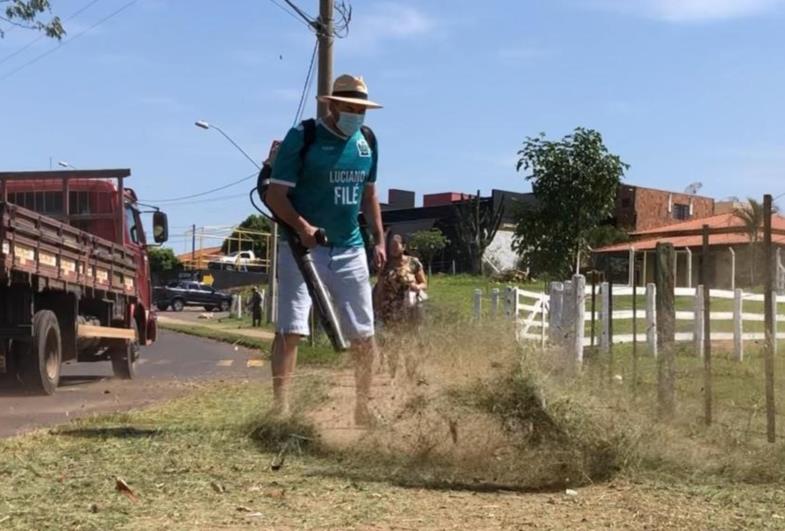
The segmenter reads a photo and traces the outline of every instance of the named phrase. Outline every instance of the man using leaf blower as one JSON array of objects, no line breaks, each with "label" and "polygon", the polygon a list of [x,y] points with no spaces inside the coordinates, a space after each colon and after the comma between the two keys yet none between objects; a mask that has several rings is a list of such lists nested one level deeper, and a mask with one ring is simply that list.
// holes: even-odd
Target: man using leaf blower
[{"label": "man using leaf blower", "polygon": [[375,137],[370,129],[363,125],[366,110],[382,107],[369,99],[366,85],[361,77],[342,75],[335,80],[331,95],[320,96],[320,100],[329,103],[329,113],[320,120],[307,120],[289,131],[275,153],[270,181],[262,198],[279,221],[295,234],[280,244],[278,274],[279,292],[277,336],[272,355],[273,390],[276,411],[287,415],[289,408],[288,388],[295,368],[299,338],[310,334],[308,318],[312,301],[301,270],[302,254],[293,252],[292,245],[301,245],[310,250],[307,254],[332,299],[340,325],[339,333],[349,339],[355,366],[356,395],[355,424],[368,425],[374,420],[368,408],[375,351],[372,299],[368,265],[358,219],[361,208],[374,238],[373,260],[377,268],[381,268],[386,260],[380,207],[375,185],[377,173],[378,153]]}]

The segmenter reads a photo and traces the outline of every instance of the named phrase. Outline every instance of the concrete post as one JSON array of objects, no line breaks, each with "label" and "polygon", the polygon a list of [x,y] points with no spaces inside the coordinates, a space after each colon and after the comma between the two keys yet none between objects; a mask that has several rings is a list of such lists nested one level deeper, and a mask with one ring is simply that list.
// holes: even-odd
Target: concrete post
[{"label": "concrete post", "polygon": [[743,361],[743,321],[742,317],[743,309],[743,293],[741,289],[736,289],[734,292],[734,307],[733,311],[734,319],[733,323],[734,345],[734,359],[737,361]]},{"label": "concrete post", "polygon": [[500,292],[498,288],[493,288],[491,291],[491,317],[495,319],[498,315],[499,297]]},{"label": "concrete post", "polygon": [[548,335],[550,343],[557,343],[560,336],[560,330],[562,318],[562,313],[564,297],[564,285],[560,282],[552,282],[550,289],[550,306]]},{"label": "concrete post", "polygon": [[601,307],[600,332],[600,351],[607,354],[610,350],[610,339],[609,335],[610,321],[611,316],[609,314],[610,303],[609,292],[609,286],[607,282],[602,282],[600,288]]},{"label": "concrete post", "polygon": [[585,291],[586,283],[584,275],[575,275],[573,279],[575,307],[574,318],[574,329],[573,333],[574,357],[577,366],[582,365],[583,359],[583,342],[585,331]]}]

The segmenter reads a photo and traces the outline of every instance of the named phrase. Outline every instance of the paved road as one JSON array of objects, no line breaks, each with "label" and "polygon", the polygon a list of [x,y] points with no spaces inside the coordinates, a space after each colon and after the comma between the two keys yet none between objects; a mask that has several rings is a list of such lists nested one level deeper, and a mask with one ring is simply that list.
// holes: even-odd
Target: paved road
[{"label": "paved road", "polygon": [[249,359],[258,354],[245,348],[161,330],[159,341],[151,347],[143,349],[137,372],[137,378],[132,381],[113,380],[110,362],[74,363],[64,367],[60,388],[54,396],[28,396],[16,385],[0,384],[0,438],[28,431],[37,427],[66,422],[71,419],[93,413],[126,410],[177,396],[189,390],[195,382],[210,380],[254,379],[263,380],[269,378],[269,364]]}]

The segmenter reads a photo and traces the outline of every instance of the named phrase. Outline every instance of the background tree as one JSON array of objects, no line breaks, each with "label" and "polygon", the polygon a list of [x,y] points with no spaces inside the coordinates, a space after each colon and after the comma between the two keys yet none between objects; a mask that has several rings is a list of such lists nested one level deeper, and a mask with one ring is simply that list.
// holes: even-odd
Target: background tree
[{"label": "background tree", "polygon": [[[268,237],[258,233],[269,235],[271,231],[270,221],[262,215],[250,215],[233,231],[230,237],[224,240],[220,251],[225,254],[242,250],[252,250],[257,257],[266,257]],[[253,234],[247,234],[242,231],[248,231]]]},{"label": "background tree", "polygon": [[[13,26],[42,31],[46,36],[60,40],[66,33],[62,25],[59,17],[55,16],[47,21],[43,21],[42,17],[50,12],[50,4],[49,0],[0,0],[0,22],[5,22]],[[4,37],[4,32],[0,28],[0,38]]]},{"label": "background tree", "polygon": [[428,275],[431,276],[432,264],[433,258],[438,254],[449,244],[449,240],[445,237],[441,230],[437,228],[433,228],[429,230],[418,231],[412,234],[408,242],[408,247],[427,263],[428,271]]},{"label": "background tree", "polygon": [[[741,220],[749,239],[750,251],[749,250],[750,261],[750,286],[756,286],[756,264],[761,233],[764,225],[764,208],[762,203],[752,198],[748,198],[746,205],[735,209],[734,216]],[[772,207],[773,212],[777,212],[777,207]]]},{"label": "background tree", "polygon": [[519,152],[518,171],[525,170],[531,172],[524,178],[530,182],[537,202],[535,207],[519,212],[514,245],[514,249],[524,257],[533,274],[564,278],[570,275],[579,255],[588,251],[590,235],[599,225],[607,221],[614,209],[617,190],[625,171],[629,166],[608,151],[599,132],[590,129],[576,128],[573,133],[557,141],[546,140],[545,135],[527,138]]},{"label": "background tree", "polygon": [[478,190],[476,196],[468,200],[457,203],[453,206],[457,221],[455,228],[458,239],[458,243],[466,253],[470,262],[470,273],[475,274],[482,274],[482,260],[485,250],[493,240],[501,222],[504,212],[504,199],[500,201],[498,207],[494,208],[492,201],[483,201]]},{"label": "background tree", "polygon": [[171,248],[157,247],[149,247],[148,252],[151,272],[158,273],[174,271],[178,271],[183,268],[182,264],[176,256]]}]

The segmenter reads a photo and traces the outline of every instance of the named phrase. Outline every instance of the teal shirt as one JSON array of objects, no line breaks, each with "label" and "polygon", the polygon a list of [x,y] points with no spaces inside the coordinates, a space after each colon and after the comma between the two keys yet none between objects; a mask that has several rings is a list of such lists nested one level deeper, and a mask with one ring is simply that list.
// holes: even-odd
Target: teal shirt
[{"label": "teal shirt", "polygon": [[376,181],[378,154],[372,151],[361,130],[348,138],[339,137],[320,121],[316,124],[315,139],[302,162],[300,152],[304,142],[304,134],[302,125],[290,130],[281,144],[273,165],[271,182],[291,187],[290,200],[297,212],[313,226],[325,229],[330,245],[345,247],[360,247],[364,246],[358,220],[365,185]]}]

